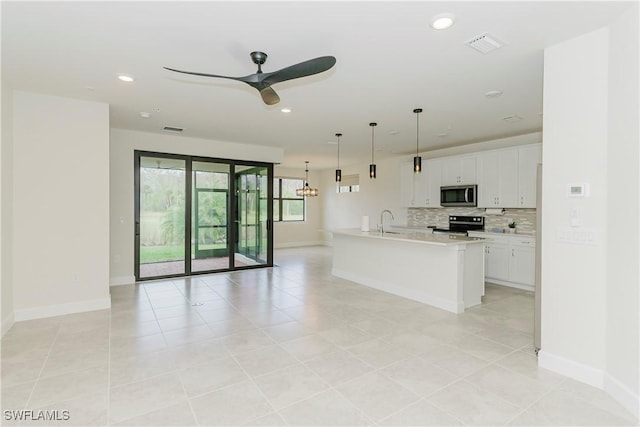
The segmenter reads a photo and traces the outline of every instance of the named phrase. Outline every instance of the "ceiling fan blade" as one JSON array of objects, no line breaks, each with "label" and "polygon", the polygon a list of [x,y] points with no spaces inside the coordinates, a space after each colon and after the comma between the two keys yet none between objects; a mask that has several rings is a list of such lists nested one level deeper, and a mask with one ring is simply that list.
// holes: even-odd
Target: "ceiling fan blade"
[{"label": "ceiling fan blade", "polygon": [[260,93],[263,100],[265,104],[269,105],[273,105],[279,103],[280,99],[276,92],[269,86],[268,86],[261,89],[260,88]]},{"label": "ceiling fan blade", "polygon": [[186,74],[201,76],[210,77],[220,78],[231,79],[241,81],[245,81],[245,77],[234,77],[218,75],[209,74],[196,72],[185,71],[176,69],[174,69],[167,67],[163,67],[164,69],[175,72]]},{"label": "ceiling fan blade", "polygon": [[262,82],[270,85],[280,82],[316,74],[323,72],[333,67],[336,62],[336,58],[332,56],[323,56],[296,64],[270,73],[263,78]]}]

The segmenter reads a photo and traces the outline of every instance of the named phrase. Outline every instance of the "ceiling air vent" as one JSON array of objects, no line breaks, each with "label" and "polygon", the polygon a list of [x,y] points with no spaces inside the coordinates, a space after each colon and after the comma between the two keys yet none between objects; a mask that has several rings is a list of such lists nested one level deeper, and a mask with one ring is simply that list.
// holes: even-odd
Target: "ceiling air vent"
[{"label": "ceiling air vent", "polygon": [[517,115],[512,115],[510,116],[504,117],[501,119],[507,123],[514,123],[524,119],[523,118]]},{"label": "ceiling air vent", "polygon": [[484,54],[486,54],[505,45],[493,36],[487,33],[485,33],[472,38],[464,43],[474,49]]},{"label": "ceiling air vent", "polygon": [[176,127],[168,126],[164,126],[163,130],[170,132],[174,132],[179,133],[183,131],[185,129]]}]

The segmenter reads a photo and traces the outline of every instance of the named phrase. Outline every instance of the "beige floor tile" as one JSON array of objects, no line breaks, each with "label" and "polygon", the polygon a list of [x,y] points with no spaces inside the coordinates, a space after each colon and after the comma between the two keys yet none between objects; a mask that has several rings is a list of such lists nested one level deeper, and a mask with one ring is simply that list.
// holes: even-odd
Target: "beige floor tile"
[{"label": "beige floor tile", "polygon": [[367,426],[372,425],[372,421],[369,419],[347,399],[335,390],[331,389],[288,407],[278,412],[289,426]]},{"label": "beige floor tile", "polygon": [[565,377],[538,366],[537,358],[533,352],[515,351],[495,362],[495,366],[500,366],[523,375],[552,387],[554,387],[558,385],[566,379]]},{"label": "beige floor tile", "polygon": [[229,357],[230,354],[220,339],[216,338],[188,343],[182,346],[170,347],[167,351],[172,357],[177,369],[184,369],[196,365],[210,363],[216,360]]},{"label": "beige floor tile", "polygon": [[525,410],[526,408],[551,390],[550,386],[542,382],[538,381],[496,365],[490,365],[465,378],[469,382],[484,390],[487,390],[507,401]]},{"label": "beige floor tile", "polygon": [[472,384],[463,380],[448,386],[444,389],[437,392],[429,396],[426,400],[438,408],[447,412],[467,425],[481,426],[494,425],[503,425],[520,413],[521,409],[516,406],[509,403],[490,392],[480,389]]},{"label": "beige floor tile", "polygon": [[199,341],[214,338],[214,335],[211,329],[206,325],[198,325],[176,330],[164,332],[163,333],[167,346],[171,347],[184,345],[190,342]]},{"label": "beige floor tile", "polygon": [[381,426],[459,426],[464,425],[460,421],[426,401],[421,399],[420,401],[407,407],[384,419],[377,424]]},{"label": "beige floor tile", "polygon": [[[106,389],[103,391],[85,395],[69,400],[60,402],[47,406],[33,409],[36,411],[43,411],[49,414],[55,414],[53,419],[46,422],[46,425],[55,426],[100,426],[107,425],[108,419],[108,393]],[[19,425],[34,426],[43,426],[42,420],[33,420],[30,422],[23,422]]]},{"label": "beige floor tile", "polygon": [[459,377],[437,366],[417,357],[414,357],[409,359],[405,359],[383,368],[379,372],[421,397],[434,392],[459,379]]},{"label": "beige floor tile", "polygon": [[130,357],[120,358],[112,358],[110,365],[110,385],[113,387],[133,382],[137,382],[146,379],[160,375],[176,370],[176,366],[171,353],[167,351],[147,353]]},{"label": "beige floor tile", "polygon": [[26,358],[19,356],[15,356],[8,358],[3,358],[1,362],[1,377],[2,387],[7,387],[13,385],[21,384],[27,382],[33,382],[37,380],[46,360],[46,353],[36,358]]},{"label": "beige floor tile", "polygon": [[475,336],[468,336],[450,343],[458,349],[478,358],[489,362],[494,361],[512,352],[513,349],[504,345]]},{"label": "beige floor tile", "polygon": [[406,351],[388,343],[381,339],[378,339],[364,342],[348,348],[348,351],[353,355],[363,361],[377,368],[384,367],[403,359],[411,357],[410,353]]},{"label": "beige floor tile", "polygon": [[235,356],[236,360],[247,374],[254,377],[270,373],[273,371],[279,370],[288,366],[297,365],[301,363],[278,345],[272,345],[255,351],[239,354]]},{"label": "beige floor tile", "polygon": [[404,407],[419,400],[419,396],[381,374],[376,372],[372,372],[358,377],[350,381],[337,386],[336,389],[348,399],[366,415],[372,419],[378,421],[394,413],[400,408]]},{"label": "beige floor tile", "polygon": [[40,377],[44,378],[91,368],[102,368],[107,369],[109,361],[109,353],[107,348],[72,349],[52,350],[43,367]]},{"label": "beige floor tile", "polygon": [[[562,382],[558,389],[558,391],[567,393],[577,398],[584,400],[597,407],[623,418],[633,417],[624,407],[613,399],[612,399],[610,395],[604,391],[586,384],[568,378]],[[639,420],[635,419],[636,423]]]},{"label": "beige floor tile", "polygon": [[163,334],[158,334],[142,337],[111,337],[110,354],[111,358],[130,357],[147,353],[161,351],[167,349],[167,346]]},{"label": "beige floor tile", "polygon": [[112,423],[116,423],[157,410],[169,407],[180,403],[186,401],[186,395],[183,387],[176,373],[171,373],[141,381],[111,388],[110,393],[110,419]]},{"label": "beige floor tile", "polygon": [[71,400],[90,393],[94,393],[106,391],[108,387],[108,370],[105,368],[91,368],[85,370],[39,379],[35,386],[30,400],[28,406],[34,408],[46,406],[56,403]]},{"label": "beige floor tile", "polygon": [[197,426],[197,424],[188,401],[184,401],[179,404],[160,409],[135,417],[114,424],[118,426],[170,426],[174,427],[191,426]]},{"label": "beige floor tile", "polygon": [[383,338],[383,340],[408,352],[415,355],[420,354],[434,347],[442,344],[442,342],[431,337],[422,334],[411,332],[405,332],[398,334],[390,335]]},{"label": "beige floor tile", "polygon": [[205,364],[193,366],[182,370],[178,372],[181,381],[188,396],[193,397],[224,387],[247,380],[248,378],[242,369],[233,358],[228,357]]},{"label": "beige floor tile", "polygon": [[352,355],[346,351],[342,350],[320,355],[304,362],[304,364],[315,372],[327,382],[332,385],[336,385],[352,379],[356,377],[372,371],[375,368]]},{"label": "beige floor tile", "polygon": [[35,381],[16,385],[6,386],[3,384],[2,386],[0,399],[2,410],[17,410],[24,409],[27,403],[35,384]]},{"label": "beige floor tile", "polygon": [[283,342],[292,340],[313,334],[313,331],[304,326],[301,322],[294,321],[284,323],[264,328],[261,330],[264,332],[277,342]]},{"label": "beige floor tile", "polygon": [[269,404],[255,384],[250,381],[246,381],[191,399],[191,404],[197,419],[199,425],[222,426],[237,425],[244,424],[258,418],[273,412],[273,408]]},{"label": "beige floor tile", "polygon": [[338,347],[333,344],[332,343],[316,334],[285,342],[281,344],[285,350],[301,361],[305,361],[323,354],[326,354],[338,350]]},{"label": "beige floor tile", "polygon": [[276,427],[279,426],[285,426],[287,425],[281,416],[276,413],[272,413],[249,421],[244,424],[246,426],[259,426],[263,427],[272,426]]},{"label": "beige floor tile", "polygon": [[300,364],[255,378],[255,382],[271,404],[273,408],[277,411],[314,395],[327,389],[329,386],[326,382],[310,369]]},{"label": "beige floor tile", "polygon": [[253,351],[273,345],[274,341],[269,338],[265,333],[259,330],[251,330],[242,332],[222,338],[223,343],[229,352],[235,355]]},{"label": "beige floor tile", "polygon": [[356,322],[352,324],[353,327],[377,338],[404,332],[408,329],[391,321],[380,318],[372,318],[370,319]]}]

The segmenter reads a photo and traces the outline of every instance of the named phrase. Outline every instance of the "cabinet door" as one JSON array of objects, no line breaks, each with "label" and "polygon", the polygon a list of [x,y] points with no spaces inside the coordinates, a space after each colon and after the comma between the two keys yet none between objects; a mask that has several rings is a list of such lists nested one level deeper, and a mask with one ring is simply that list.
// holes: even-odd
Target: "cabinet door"
[{"label": "cabinet door", "polygon": [[525,208],[536,208],[536,180],[537,166],[541,161],[541,144],[526,146],[519,149],[518,158],[518,207]]},{"label": "cabinet door", "polygon": [[509,269],[510,275],[509,280],[518,283],[533,286],[535,279],[535,248],[530,247],[518,246],[512,245],[509,260]]},{"label": "cabinet door", "polygon": [[451,186],[460,184],[459,180],[460,172],[460,161],[458,157],[448,158],[442,159],[442,165],[441,182],[442,186]]},{"label": "cabinet door", "polygon": [[517,149],[507,149],[498,151],[499,187],[497,207],[510,208],[518,207],[518,166],[519,168],[518,154],[519,154]]},{"label": "cabinet door", "polygon": [[442,163],[438,158],[434,160],[429,160],[425,163],[425,167],[422,173],[424,181],[425,203],[426,207],[440,208],[440,189],[441,185]]},{"label": "cabinet door", "polygon": [[478,199],[478,207],[485,208],[492,208],[497,206],[499,197],[500,181],[498,152],[492,151],[480,153],[477,157]]},{"label": "cabinet door", "polygon": [[464,156],[459,159],[460,164],[459,181],[460,184],[467,184],[472,185],[477,183],[476,162],[476,156],[474,155],[472,156]]},{"label": "cabinet door", "polygon": [[509,247],[507,244],[493,243],[486,243],[485,266],[485,276],[489,279],[491,278],[505,281],[509,280]]}]

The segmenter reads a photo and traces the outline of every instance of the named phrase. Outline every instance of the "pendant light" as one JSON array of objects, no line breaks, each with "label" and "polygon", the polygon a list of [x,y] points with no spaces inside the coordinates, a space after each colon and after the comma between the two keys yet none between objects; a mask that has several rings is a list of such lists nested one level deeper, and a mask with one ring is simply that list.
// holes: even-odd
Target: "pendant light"
[{"label": "pendant light", "polygon": [[316,188],[311,188],[308,183],[308,171],[309,173],[308,167],[309,161],[305,161],[306,166],[305,167],[305,182],[303,188],[296,189],[296,195],[298,196],[311,197],[318,196],[318,189]]},{"label": "pendant light", "polygon": [[422,170],[422,158],[418,155],[419,149],[419,114],[423,111],[421,108],[417,108],[412,111],[416,114],[416,155],[413,160],[414,168],[414,173],[420,173]]},{"label": "pendant light", "polygon": [[368,124],[370,125],[372,131],[371,148],[371,163],[369,167],[369,171],[370,179],[375,179],[376,177],[376,166],[374,162],[374,129],[376,125],[377,127],[377,123],[373,122]]},{"label": "pendant light", "polygon": [[339,160],[340,160],[340,137],[343,135],[340,133],[336,133],[335,135],[337,138],[337,148],[338,152],[337,161],[337,168],[335,172],[335,179],[337,183],[341,182],[341,172]]}]

